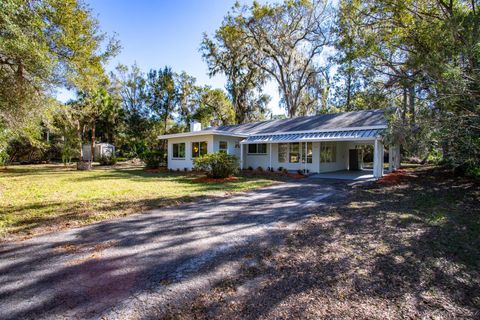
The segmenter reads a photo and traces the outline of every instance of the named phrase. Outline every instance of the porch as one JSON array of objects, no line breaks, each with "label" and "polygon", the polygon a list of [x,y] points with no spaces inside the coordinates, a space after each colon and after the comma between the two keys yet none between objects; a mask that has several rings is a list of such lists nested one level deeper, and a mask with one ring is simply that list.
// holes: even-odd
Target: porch
[{"label": "porch", "polygon": [[[381,130],[376,128],[360,130],[345,130],[341,131],[335,130],[311,133],[266,134],[259,136],[251,136],[240,142],[240,162],[241,168],[270,168],[274,170],[285,169],[292,171],[300,170],[311,174],[315,173],[317,178],[344,179],[353,180],[379,178],[384,175],[384,146],[381,135]],[[366,145],[373,145],[373,170],[363,170],[363,151]],[[399,147],[393,144],[389,149],[389,170],[394,172],[399,166]]]}]

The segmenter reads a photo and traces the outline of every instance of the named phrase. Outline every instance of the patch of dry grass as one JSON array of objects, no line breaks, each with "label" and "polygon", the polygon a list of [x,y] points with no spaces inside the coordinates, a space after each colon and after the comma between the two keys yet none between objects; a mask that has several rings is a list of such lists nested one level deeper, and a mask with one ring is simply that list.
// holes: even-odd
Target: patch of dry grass
[{"label": "patch of dry grass", "polygon": [[286,319],[295,318],[310,319],[333,318],[351,319],[446,318],[480,318],[480,300],[480,188],[477,182],[456,177],[434,168],[418,168],[405,171],[392,181],[387,180],[368,186],[361,186],[351,190],[348,200],[316,215],[288,237],[285,245],[270,252],[260,250],[256,253],[257,265],[254,270],[247,269],[236,277],[225,280],[210,291],[200,295],[194,303],[171,312],[178,319],[246,319]]},{"label": "patch of dry grass", "polygon": [[78,171],[73,167],[65,167],[61,165],[33,165],[29,166],[12,166],[0,171],[0,240],[16,239],[42,233],[126,215],[164,206],[187,202],[204,197],[246,190],[271,184],[272,180],[262,177],[240,177],[236,180],[216,183],[200,183],[195,181],[198,176],[185,173],[153,172],[144,171],[142,167],[98,167],[90,171]]}]

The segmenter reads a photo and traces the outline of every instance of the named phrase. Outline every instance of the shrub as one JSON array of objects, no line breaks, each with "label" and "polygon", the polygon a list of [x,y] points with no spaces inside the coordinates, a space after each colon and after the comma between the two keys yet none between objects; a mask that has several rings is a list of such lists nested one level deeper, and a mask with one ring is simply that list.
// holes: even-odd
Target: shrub
[{"label": "shrub", "polygon": [[283,167],[279,167],[278,170],[279,172],[283,172]]},{"label": "shrub", "polygon": [[288,174],[288,169],[284,168],[283,171],[284,174]]},{"label": "shrub", "polygon": [[297,173],[301,175],[305,174],[303,173],[305,172],[301,169],[297,170]]},{"label": "shrub", "polygon": [[113,165],[117,163],[117,158],[113,155],[111,156],[104,156],[100,157],[99,161],[100,165],[104,166],[107,165]]},{"label": "shrub", "polygon": [[160,151],[147,151],[143,153],[142,154],[141,158],[145,163],[147,168],[154,169],[159,168],[164,158],[164,153]]},{"label": "shrub", "polygon": [[253,167],[249,166],[247,169],[247,170],[252,171],[253,171]]},{"label": "shrub", "polygon": [[223,152],[219,152],[208,154],[194,159],[194,169],[206,171],[208,177],[213,178],[226,178],[234,174],[238,171],[238,160],[234,155],[229,155]]},{"label": "shrub", "polygon": [[260,165],[257,169],[258,172],[263,172],[264,170]]}]

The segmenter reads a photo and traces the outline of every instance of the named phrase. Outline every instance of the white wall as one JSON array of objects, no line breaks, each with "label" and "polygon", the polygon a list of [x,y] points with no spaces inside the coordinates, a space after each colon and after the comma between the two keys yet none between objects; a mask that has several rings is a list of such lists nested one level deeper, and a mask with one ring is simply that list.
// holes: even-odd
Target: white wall
[{"label": "white wall", "polygon": [[[233,137],[226,136],[216,135],[214,136],[213,137],[213,152],[218,152],[219,150],[219,142],[222,141],[226,141],[227,143],[227,153],[235,156],[240,159],[240,141],[244,139],[241,138]],[[237,145],[237,148],[234,147]]]},{"label": "white wall", "polygon": [[[336,162],[328,163],[320,163],[320,142],[312,142],[312,163],[305,164],[301,162],[297,163],[289,163],[287,158],[287,162],[278,162],[278,144],[272,144],[272,158],[271,165],[276,171],[280,167],[293,171],[306,168],[310,173],[329,172],[343,170],[347,170],[349,165],[348,151],[350,147],[350,142],[336,142]],[[244,146],[245,161],[244,168],[252,167],[254,170],[260,166],[265,169],[270,167],[270,145],[267,143],[267,154],[263,155],[253,154],[247,154],[248,146]],[[301,147],[306,147],[303,143]]]},{"label": "white wall", "polygon": [[323,162],[319,164],[320,170],[320,172],[329,172],[343,170],[347,170],[349,165],[349,161],[348,154],[349,147],[348,142],[337,142],[335,143],[336,147],[336,162],[324,163]]},{"label": "white wall", "polygon": [[[189,170],[193,169],[192,148],[192,142],[207,142],[207,152],[210,153],[217,152],[219,149],[219,141],[227,141],[228,153],[239,157],[240,153],[240,149],[235,147],[235,142],[238,142],[242,140],[242,138],[214,135],[201,135],[197,136],[173,138],[168,139],[168,169],[178,170],[176,169],[184,170],[185,167]],[[173,159],[173,150],[172,143],[185,143],[186,150],[184,159]]]},{"label": "white wall", "polygon": [[[282,163],[278,161],[278,144],[272,144],[272,155],[270,163],[270,145],[267,144],[267,154],[248,154],[248,145],[240,145],[244,150],[244,161],[243,168],[247,168],[251,167],[256,170],[260,165],[265,170],[271,166],[276,170],[280,167],[285,168],[292,171],[307,168],[311,173],[322,172],[328,172],[342,170],[347,170],[349,165],[349,149],[355,148],[355,143],[351,142],[336,142],[336,162],[330,163],[320,163],[320,142],[313,142],[312,145],[313,150],[312,163],[305,164],[301,162],[297,163],[289,163],[287,158],[287,162]],[[236,143],[239,143],[243,138],[215,135],[202,135],[198,136],[175,138],[168,139],[168,168],[174,170],[188,168],[186,169],[191,170],[193,166],[193,161],[191,154],[192,142],[199,142],[206,141],[208,153],[217,152],[219,149],[219,141],[227,141],[228,153],[236,156],[240,159],[240,148],[235,148]],[[185,159],[172,159],[172,143],[186,143],[186,154]],[[303,149],[305,144],[302,144]]]}]

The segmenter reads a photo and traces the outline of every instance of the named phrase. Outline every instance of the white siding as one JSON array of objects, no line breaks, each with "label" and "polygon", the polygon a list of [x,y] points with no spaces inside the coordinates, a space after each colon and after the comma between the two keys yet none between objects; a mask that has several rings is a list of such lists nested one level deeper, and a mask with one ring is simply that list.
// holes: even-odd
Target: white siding
[{"label": "white siding", "polygon": [[[200,142],[207,141],[207,152],[210,153],[217,152],[219,148],[218,141],[227,141],[228,145],[228,152],[239,157],[239,149],[235,149],[235,142],[238,141],[238,142],[242,140],[242,138],[238,138],[225,136],[211,135],[201,135],[197,136],[185,137],[174,138],[168,139],[168,168],[175,170],[184,170],[186,167],[189,171],[193,168],[192,147],[192,142]],[[172,143],[185,143],[185,159],[173,159],[173,150]],[[238,151],[238,155],[236,154]]]},{"label": "white siding", "polygon": [[320,172],[329,172],[343,170],[347,170],[349,165],[348,152],[349,148],[348,147],[348,142],[337,142],[335,143],[336,147],[336,162],[326,163],[320,163]]},{"label": "white siding", "polygon": [[[312,173],[321,172],[328,172],[342,170],[347,170],[349,165],[348,153],[350,148],[354,148],[355,143],[349,142],[336,142],[336,162],[330,163],[320,163],[320,142],[313,142],[312,145],[313,150],[312,163],[305,164],[301,162],[297,163],[289,163],[287,158],[287,162],[281,164],[278,160],[278,144],[272,144],[272,155],[270,163],[270,145],[267,144],[267,154],[248,154],[248,145],[241,145],[244,149],[244,163],[243,167],[246,169],[250,167],[256,169],[260,166],[265,170],[271,166],[276,171],[281,167],[291,171],[307,169]],[[219,141],[226,141],[228,145],[228,153],[236,156],[240,159],[240,148],[234,148],[237,143],[244,139],[234,137],[215,135],[202,135],[198,136],[175,138],[168,139],[168,165],[169,169],[178,170],[184,170],[184,168],[191,170],[193,166],[193,161],[191,154],[192,142],[199,142],[206,141],[208,153],[219,151]],[[172,143],[186,143],[186,154],[185,159],[172,159]],[[303,149],[306,146],[302,143],[301,145]]]}]

